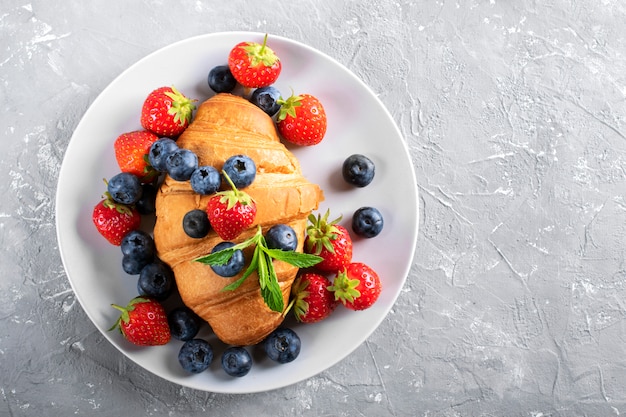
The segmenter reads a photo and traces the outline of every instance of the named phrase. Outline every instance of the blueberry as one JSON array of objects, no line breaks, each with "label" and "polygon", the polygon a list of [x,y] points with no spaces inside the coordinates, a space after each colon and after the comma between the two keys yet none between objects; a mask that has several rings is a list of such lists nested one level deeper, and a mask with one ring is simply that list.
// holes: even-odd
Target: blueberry
[{"label": "blueberry", "polygon": [[188,307],[182,306],[171,311],[168,315],[168,322],[170,329],[171,336],[176,339],[183,341],[188,341],[194,338],[197,334],[200,328],[201,322],[198,316],[190,309]]},{"label": "blueberry", "polygon": [[228,65],[222,65],[214,67],[210,71],[208,77],[208,83],[211,89],[217,93],[227,92],[231,92],[235,88],[237,83],[230,70]]},{"label": "blueberry", "polygon": [[154,185],[148,183],[146,184],[142,184],[142,195],[140,199],[136,202],[136,207],[138,212],[143,215],[154,214],[156,211],[155,204],[157,189]]},{"label": "blueberry", "polygon": [[203,195],[208,195],[216,193],[219,189],[221,184],[221,177],[218,171],[213,166],[199,166],[192,174],[190,178],[190,184],[195,193]]},{"label": "blueberry", "polygon": [[348,157],[344,162],[342,168],[342,174],[345,181],[358,187],[365,187],[373,180],[375,173],[375,165],[370,159],[363,155],[359,154],[355,154]]},{"label": "blueberry", "polygon": [[122,267],[125,272],[130,275],[138,275],[141,271],[149,262],[129,256],[124,255],[122,258]]},{"label": "blueberry", "polygon": [[213,350],[210,344],[206,341],[202,339],[193,339],[185,342],[179,351],[178,356],[179,362],[183,369],[191,373],[199,373],[205,371],[210,365],[213,359]]},{"label": "blueberry", "polygon": [[107,190],[113,200],[121,204],[130,205],[134,204],[141,198],[142,190],[141,182],[137,176],[126,172],[122,172],[112,177],[108,182]]},{"label": "blueberry", "polygon": [[137,284],[137,288],[140,295],[151,297],[161,301],[166,299],[173,291],[175,286],[173,272],[168,265],[160,261],[156,261],[148,264],[141,270]]},{"label": "blueberry", "polygon": [[225,161],[222,169],[226,173],[233,183],[238,189],[244,188],[250,185],[254,181],[256,174],[256,166],[254,161],[249,157],[241,154],[232,156]]},{"label": "blueberry", "polygon": [[136,275],[140,273],[143,268],[154,260],[156,250],[153,238],[145,232],[140,230],[136,230],[127,233],[122,240],[120,247],[123,255],[122,262],[122,266],[125,272],[131,275]]},{"label": "blueberry", "polygon": [[120,246],[123,255],[128,255],[139,258],[147,259],[151,260],[154,256],[156,251],[153,238],[147,233],[141,230],[135,230],[127,233],[122,240]]},{"label": "blueberry", "polygon": [[301,343],[300,339],[294,331],[288,328],[280,328],[275,330],[264,340],[263,345],[264,350],[268,357],[272,360],[282,364],[293,361],[300,354]]},{"label": "blueberry", "polygon": [[296,232],[289,225],[283,224],[277,224],[273,226],[266,232],[265,237],[268,249],[280,249],[286,251],[292,251],[297,248],[298,240]]},{"label": "blueberry", "polygon": [[272,86],[257,88],[252,94],[249,101],[257,106],[270,116],[270,117],[274,115],[280,110],[281,106],[278,101],[281,95],[279,90]]},{"label": "blueberry", "polygon": [[151,145],[148,155],[149,161],[151,166],[156,170],[160,172],[167,172],[166,162],[166,158],[173,152],[178,149],[177,143],[173,140],[169,138],[160,138]]},{"label": "blueberry", "polygon": [[384,222],[382,215],[379,210],[373,207],[361,207],[353,214],[352,221],[352,230],[358,235],[367,238],[371,238],[376,236],[383,230]]},{"label": "blueberry", "polygon": [[249,373],[252,366],[252,358],[248,351],[243,347],[234,346],[228,348],[223,352],[221,360],[222,367],[227,374],[234,377],[242,377]]},{"label": "blueberry", "polygon": [[166,164],[167,172],[174,180],[181,181],[185,181],[189,180],[192,174],[198,167],[198,159],[195,153],[187,149],[179,148],[166,157]]},{"label": "blueberry", "polygon": [[[227,263],[223,265],[210,265],[213,271],[218,275],[224,277],[232,277],[236,275],[243,269],[245,262],[244,256],[242,250],[238,249],[233,252],[231,257]],[[215,246],[211,252],[214,253],[226,249],[233,247],[235,244],[231,242],[221,242]]]},{"label": "blueberry", "polygon": [[199,209],[195,209],[186,213],[183,218],[183,229],[188,236],[192,238],[201,238],[205,237],[208,233],[210,229],[210,225],[208,217],[206,211]]}]

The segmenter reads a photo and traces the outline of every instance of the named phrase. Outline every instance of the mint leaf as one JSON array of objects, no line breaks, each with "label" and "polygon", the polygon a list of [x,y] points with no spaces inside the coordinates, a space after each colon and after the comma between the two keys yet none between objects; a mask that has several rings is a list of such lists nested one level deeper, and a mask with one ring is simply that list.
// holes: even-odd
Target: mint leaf
[{"label": "mint leaf", "polygon": [[227,263],[230,259],[235,251],[233,246],[208,255],[195,259],[194,261],[209,265],[223,265]]},{"label": "mint leaf", "polygon": [[266,249],[265,251],[271,258],[288,263],[294,266],[301,268],[306,268],[311,267],[322,261],[322,257],[316,255],[301,253],[293,251],[284,251],[280,249]]},{"label": "mint leaf", "polygon": [[266,287],[261,289],[261,292],[265,302],[271,310],[282,313],[284,306],[284,302],[282,293],[273,265],[271,258],[268,257],[267,262],[268,260],[268,274],[266,283]]}]

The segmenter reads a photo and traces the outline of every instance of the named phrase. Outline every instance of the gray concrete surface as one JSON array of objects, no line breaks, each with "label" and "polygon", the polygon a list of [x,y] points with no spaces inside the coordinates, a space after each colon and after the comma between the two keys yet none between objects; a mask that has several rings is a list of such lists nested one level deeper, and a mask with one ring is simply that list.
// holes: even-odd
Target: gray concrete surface
[{"label": "gray concrete surface", "polygon": [[[82,1],[0,0],[0,127],[2,136],[0,234],[0,416],[134,415],[171,416],[529,416],[611,416],[626,413],[626,251],[624,245],[626,234],[626,3],[620,0],[315,1],[211,2],[184,0],[86,2]],[[276,391],[244,396],[197,392],[171,384],[132,364],[99,334],[75,299],[61,263],[55,236],[54,198],[60,163],[74,128],[98,93],[127,67],[154,50],[192,35],[231,30],[265,31],[307,43],[344,63],[379,95],[405,135],[416,170],[420,199],[420,230],[414,264],[393,312],[364,344],[342,362],[309,380]]]}]

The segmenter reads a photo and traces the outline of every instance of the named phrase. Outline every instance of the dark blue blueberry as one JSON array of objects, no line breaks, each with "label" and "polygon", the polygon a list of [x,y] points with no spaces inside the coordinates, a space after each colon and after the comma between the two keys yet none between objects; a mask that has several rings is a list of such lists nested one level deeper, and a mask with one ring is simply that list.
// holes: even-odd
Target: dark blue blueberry
[{"label": "dark blue blueberry", "polygon": [[125,272],[131,275],[138,275],[144,267],[150,263],[153,262],[156,251],[153,239],[148,233],[140,230],[136,230],[127,233],[122,240],[120,247],[123,255],[122,262],[122,266]]},{"label": "dark blue blueberry", "polygon": [[282,364],[293,361],[300,354],[301,342],[299,336],[292,330],[288,328],[279,328],[275,330],[264,340],[263,345],[264,350],[268,357],[272,360]]},{"label": "dark blue blueberry", "polygon": [[256,174],[256,166],[254,161],[249,157],[241,154],[232,156],[225,161],[222,169],[226,173],[233,183],[238,189],[244,188],[250,185],[254,181]]},{"label": "dark blue blueberry", "polygon": [[160,261],[156,261],[147,265],[141,270],[138,281],[137,288],[140,295],[154,298],[160,301],[165,300],[173,292],[175,285],[173,272],[168,265]]},{"label": "dark blue blueberry", "polygon": [[142,192],[142,188],[141,183],[138,177],[129,173],[123,172],[114,176],[108,181],[107,190],[113,200],[121,204],[130,205],[134,204],[141,198]]},{"label": "dark blue blueberry", "polygon": [[195,153],[187,149],[179,148],[167,156],[166,163],[167,172],[174,180],[181,181],[185,181],[189,180],[194,171],[198,168],[198,159]]},{"label": "dark blue blueberry", "polygon": [[138,258],[152,260],[156,251],[153,238],[147,233],[141,230],[135,230],[127,233],[122,240],[120,247],[122,254],[132,256]]},{"label": "dark blue blueberry", "polygon": [[156,199],[157,189],[154,185],[147,183],[149,184],[142,184],[142,195],[140,199],[136,202],[136,208],[139,213],[144,215],[153,214],[156,212],[155,201]]},{"label": "dark blue blueberry", "polygon": [[235,88],[237,83],[230,70],[228,65],[222,65],[214,67],[210,70],[208,77],[208,83],[211,89],[217,93],[226,92],[231,92]]},{"label": "dark blue blueberry", "polygon": [[216,193],[219,189],[221,184],[221,177],[219,172],[212,166],[199,166],[192,174],[190,180],[190,184],[195,193],[203,195],[208,195]]},{"label": "dark blue blueberry", "polygon": [[382,231],[384,224],[383,217],[379,210],[373,207],[360,207],[354,214],[352,218],[352,230],[358,235],[367,238],[371,238],[377,236]]},{"label": "dark blue blueberry", "polygon": [[205,371],[210,365],[213,359],[213,350],[211,345],[206,341],[202,339],[192,339],[184,343],[179,352],[178,357],[179,362],[182,368],[191,373],[199,373]]},{"label": "dark blue blueberry", "polygon": [[286,251],[292,251],[297,248],[298,240],[296,232],[289,225],[283,224],[276,224],[267,231],[265,237],[268,249],[280,249]]},{"label": "dark blue blueberry", "polygon": [[250,102],[251,102],[263,110],[267,114],[271,117],[277,113],[280,110],[281,106],[278,101],[281,95],[279,90],[272,86],[257,88],[252,94],[250,98]]},{"label": "dark blue blueberry", "polygon": [[166,159],[167,157],[176,150],[178,149],[177,143],[173,140],[169,138],[161,138],[153,143],[150,148],[148,155],[149,161],[151,166],[156,170],[160,172],[167,172]]},{"label": "dark blue blueberry", "polygon": [[227,374],[234,377],[242,377],[248,374],[252,366],[252,358],[248,351],[243,347],[238,347],[234,346],[226,349],[223,353],[221,360],[222,367]]},{"label": "dark blue blueberry", "polygon": [[210,225],[208,217],[206,211],[199,209],[195,209],[186,213],[183,219],[183,229],[188,236],[194,238],[202,238],[206,236],[210,230]]},{"label": "dark blue blueberry", "polygon": [[[242,250],[238,249],[233,252],[231,257],[227,263],[223,265],[210,265],[213,271],[218,275],[224,277],[232,277],[238,274],[243,268],[245,263],[245,259]],[[226,249],[233,247],[235,244],[231,242],[221,242],[214,247],[211,253],[214,253]]]},{"label": "dark blue blueberry", "polygon": [[138,275],[141,271],[150,261],[147,261],[129,256],[123,255],[122,258],[122,267],[125,272],[130,275]]},{"label": "dark blue blueberry", "polygon": [[175,309],[168,314],[168,323],[170,328],[171,336],[176,339],[183,341],[188,341],[194,338],[197,334],[200,328],[201,322],[198,316],[190,309],[187,307],[183,306]]},{"label": "dark blue blueberry", "polygon": [[358,187],[364,187],[371,183],[375,174],[375,165],[370,159],[363,155],[359,154],[355,154],[348,157],[344,162],[342,168],[342,174],[345,181]]}]

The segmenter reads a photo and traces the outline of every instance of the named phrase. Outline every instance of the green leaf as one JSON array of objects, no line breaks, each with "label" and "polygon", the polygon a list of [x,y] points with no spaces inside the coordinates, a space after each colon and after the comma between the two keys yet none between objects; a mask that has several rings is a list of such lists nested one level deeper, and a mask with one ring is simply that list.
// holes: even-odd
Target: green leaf
[{"label": "green leaf", "polygon": [[261,289],[261,292],[265,302],[272,311],[282,312],[284,308],[284,302],[283,297],[273,265],[270,258],[268,265],[268,279],[266,285],[266,287]]},{"label": "green leaf", "polygon": [[293,251],[284,251],[280,249],[266,249],[264,250],[271,258],[288,263],[299,268],[306,268],[311,267],[317,264],[323,260],[323,258],[319,256],[310,254],[301,253]]},{"label": "green leaf", "polygon": [[248,267],[242,276],[236,281],[224,287],[221,291],[232,291],[237,289],[257,268],[258,260],[258,254],[259,252],[258,247],[254,250],[252,259]]},{"label": "green leaf", "polygon": [[233,247],[227,248],[211,254],[203,256],[194,260],[198,262],[209,265],[225,265],[231,258],[235,251],[234,246]]}]

